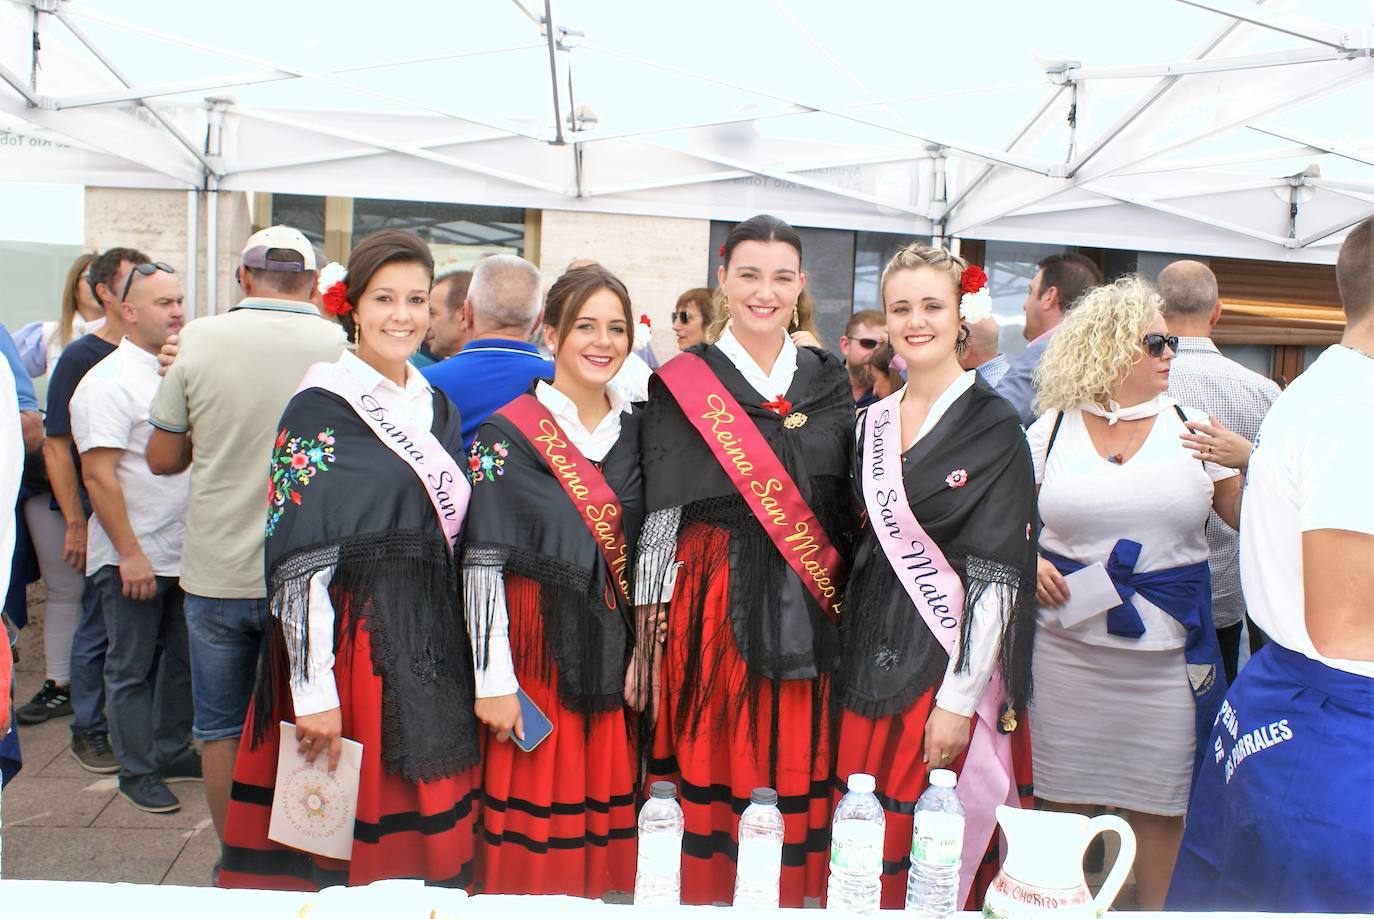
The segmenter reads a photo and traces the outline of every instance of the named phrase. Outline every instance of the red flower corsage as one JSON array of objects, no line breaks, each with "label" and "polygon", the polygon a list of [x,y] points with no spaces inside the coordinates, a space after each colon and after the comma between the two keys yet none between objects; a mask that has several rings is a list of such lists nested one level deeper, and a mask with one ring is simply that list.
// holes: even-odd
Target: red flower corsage
[{"label": "red flower corsage", "polygon": [[981,290],[986,286],[988,278],[984,270],[976,265],[968,265],[964,270],[961,276],[961,293],[975,293]]},{"label": "red flower corsage", "polygon": [[947,475],[945,481],[948,487],[953,488],[960,488],[965,486],[968,481],[968,474],[966,470],[962,469],[956,469]]},{"label": "red flower corsage", "polygon": [[651,322],[650,317],[646,314],[641,314],[638,321],[647,328],[651,328]]},{"label": "red flower corsage", "polygon": [[774,412],[780,416],[785,416],[791,412],[792,404],[783,395],[779,395],[776,400],[768,402],[762,403],[762,407],[766,409]]},{"label": "red flower corsage", "polygon": [[718,256],[722,258],[725,256],[726,244],[723,242],[719,245]]},{"label": "red flower corsage", "polygon": [[347,297],[347,284],[343,281],[337,281],[322,293],[322,302],[327,312],[335,316],[343,315],[352,311],[352,306]]}]

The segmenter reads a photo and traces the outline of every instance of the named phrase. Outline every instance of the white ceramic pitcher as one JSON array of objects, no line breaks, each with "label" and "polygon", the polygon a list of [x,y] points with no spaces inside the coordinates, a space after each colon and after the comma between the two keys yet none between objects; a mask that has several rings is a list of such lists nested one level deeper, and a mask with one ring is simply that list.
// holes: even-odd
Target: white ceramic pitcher
[{"label": "white ceramic pitcher", "polygon": [[[1020,809],[1002,805],[997,808],[997,819],[1009,843],[1005,861],[984,898],[984,916],[993,919],[1022,919],[1052,917],[1056,919],[1097,919],[1110,907],[1128,875],[1136,853],[1136,839],[1128,822],[1111,814],[1090,818],[1077,814]],[[1120,838],[1120,852],[1098,895],[1093,899],[1086,885],[1082,867],[1084,852],[1094,836],[1107,831],[1115,832]]]}]

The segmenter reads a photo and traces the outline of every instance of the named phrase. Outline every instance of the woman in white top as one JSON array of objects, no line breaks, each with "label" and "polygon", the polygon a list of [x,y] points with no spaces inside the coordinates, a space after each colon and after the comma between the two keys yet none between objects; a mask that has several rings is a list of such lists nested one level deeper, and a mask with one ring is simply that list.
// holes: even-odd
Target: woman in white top
[{"label": "woman in white top", "polygon": [[[1035,614],[1035,494],[1031,461],[1016,412],[974,372],[958,365],[973,322],[989,307],[983,271],[943,249],[914,244],[901,249],[886,267],[881,283],[889,340],[909,369],[909,382],[860,412],[854,476],[871,521],[858,540],[842,618],[842,659],[835,680],[840,713],[837,774],[871,773],[886,811],[882,907],[902,908],[915,805],[928,784],[928,769],[962,769],[972,732],[1016,733],[1002,743],[1012,746],[1019,782],[1008,775],[1003,790],[979,798],[963,787],[969,837],[981,825],[983,838],[969,841],[975,852],[965,865],[978,867],[995,825],[995,809],[1030,781],[1030,759],[1014,714],[1026,700]],[[913,563],[913,544],[931,546],[921,564]],[[980,706],[997,723],[975,722]],[[995,752],[993,743],[979,745],[972,756]],[[1001,681],[992,682],[1001,662]]]},{"label": "woman in white top", "polygon": [[[1031,724],[1036,794],[1054,808],[1085,811],[1105,804],[1126,810],[1140,843],[1135,868],[1141,909],[1160,910],[1179,845],[1200,732],[1210,728],[1225,689],[1212,619],[1204,524],[1212,508],[1233,528],[1240,521],[1240,479],[1233,470],[1196,460],[1177,441],[1187,422],[1206,422],[1205,412],[1178,407],[1166,394],[1174,343],[1159,312],[1160,299],[1142,279],[1129,277],[1093,290],[1075,305],[1054,337],[1037,374],[1039,418],[1028,432],[1039,492],[1041,527],[1037,598],[1040,606],[1033,669]],[[1089,603],[1092,579],[1115,588],[1102,603]],[[1098,564],[1096,568],[1066,581],[1066,573]]]},{"label": "woman in white top", "polygon": [[[363,238],[352,250],[344,280],[326,266],[321,300],[357,345],[334,362],[313,365],[283,413],[266,480],[266,557],[268,602],[277,626],[268,632],[245,737],[238,751],[224,834],[221,886],[310,889],[396,878],[420,878],[437,885],[468,886],[472,883],[479,746],[472,706],[473,680],[455,549],[467,507],[468,489],[459,415],[444,393],[432,390],[409,361],[427,333],[433,262],[427,245],[411,232],[386,229]],[[268,838],[279,754],[281,721],[295,722],[286,743],[309,760],[327,759],[331,771],[339,764],[344,737],[362,744],[351,850],[348,861],[307,854]]]},{"label": "woman in white top", "polygon": [[[25,458],[22,510],[29,537],[33,544],[46,589],[44,635],[47,678],[36,695],[16,712],[20,724],[32,724],[72,713],[70,697],[71,654],[72,642],[81,614],[81,601],[84,585],[83,572],[64,560],[66,523],[52,496],[41,451],[36,451]],[[64,284],[60,319],[31,323],[15,333],[14,340],[29,374],[36,383],[54,367],[64,347],[77,338],[104,325],[104,315],[89,282],[88,268],[97,253],[82,253],[72,264]]]},{"label": "woman in white top", "polygon": [[[476,715],[491,731],[482,762],[483,811],[478,832],[480,882],[486,893],[560,894],[596,898],[607,892],[634,889],[637,757],[624,709],[626,673],[631,664],[634,637],[630,557],[643,518],[638,413],[610,383],[629,354],[634,325],[628,291],[616,277],[596,263],[569,270],[549,289],[544,340],[554,358],[555,376],[502,408],[481,424],[469,452],[474,494],[462,548],[466,605],[476,676]],[[553,723],[547,739],[530,733],[539,727],[522,716],[520,693]]]}]

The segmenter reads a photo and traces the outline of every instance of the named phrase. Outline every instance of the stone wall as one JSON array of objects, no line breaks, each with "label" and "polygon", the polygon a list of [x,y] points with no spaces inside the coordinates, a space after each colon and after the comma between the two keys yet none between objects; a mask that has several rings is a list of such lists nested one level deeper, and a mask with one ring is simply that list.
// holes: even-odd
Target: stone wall
[{"label": "stone wall", "polygon": [[[139,249],[157,261],[165,261],[183,275],[183,284],[188,261],[187,236],[188,193],[182,191],[87,187],[85,203],[85,247],[102,251],[113,246],[127,246]],[[219,198],[216,280],[217,296],[216,312],[224,312],[238,300],[240,295],[233,275],[243,245],[251,231],[247,194],[238,192],[221,192]],[[205,257],[207,206],[207,195],[200,192],[196,247],[197,255],[196,301],[197,315],[207,315],[209,308]]]},{"label": "stone wall", "polygon": [[670,315],[678,296],[688,288],[702,286],[707,273],[710,222],[705,220],[546,210],[541,215],[539,265],[547,286],[552,283],[574,258],[597,259],[624,282],[630,293],[636,318],[646,312],[652,321],[654,351],[663,360],[677,353],[676,340],[672,333]]}]

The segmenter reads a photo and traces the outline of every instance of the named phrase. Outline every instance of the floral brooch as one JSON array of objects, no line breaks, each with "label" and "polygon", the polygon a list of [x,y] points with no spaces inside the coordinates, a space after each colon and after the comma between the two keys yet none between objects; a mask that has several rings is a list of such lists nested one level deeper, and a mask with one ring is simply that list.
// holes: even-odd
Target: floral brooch
[{"label": "floral brooch", "polygon": [[962,469],[955,469],[946,476],[945,481],[947,486],[952,489],[964,487],[968,481],[968,474],[966,470]]}]

